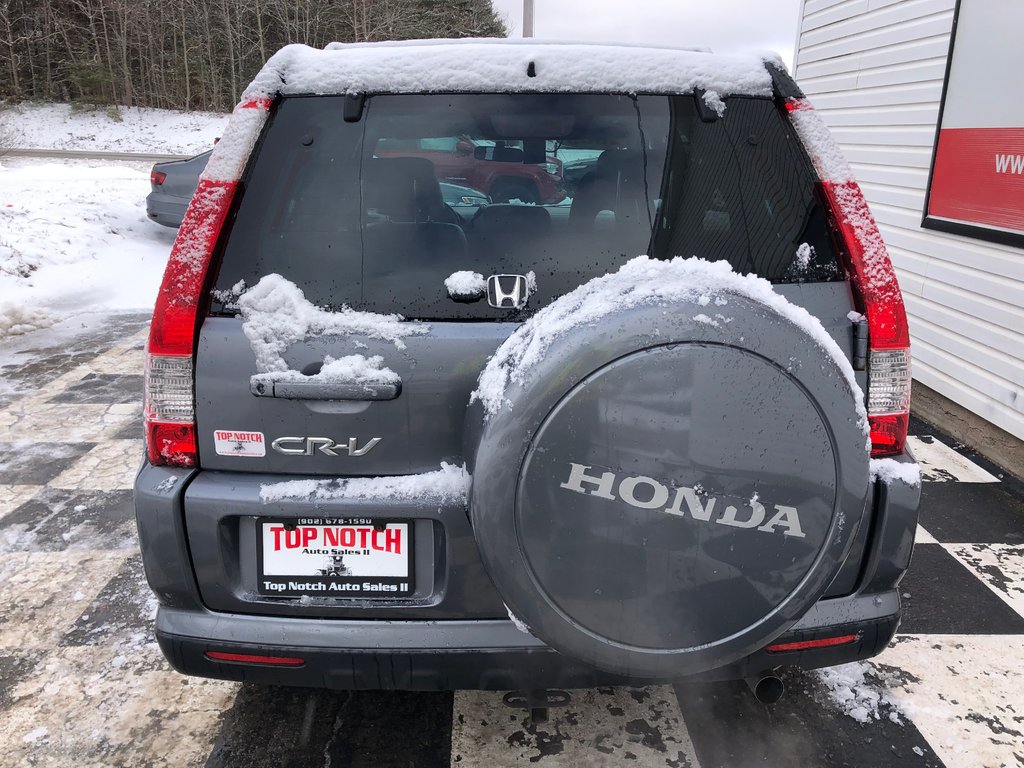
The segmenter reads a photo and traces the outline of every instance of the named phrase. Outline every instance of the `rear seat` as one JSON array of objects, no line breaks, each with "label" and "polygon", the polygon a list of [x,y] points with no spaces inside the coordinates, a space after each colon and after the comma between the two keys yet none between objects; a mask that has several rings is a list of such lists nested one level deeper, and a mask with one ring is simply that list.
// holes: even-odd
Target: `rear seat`
[{"label": "rear seat", "polygon": [[450,261],[455,264],[465,264],[467,249],[466,237],[460,226],[451,221],[458,215],[445,205],[431,162],[421,158],[375,158],[369,161],[364,172],[363,198],[366,211],[375,213],[384,219],[367,225],[363,233],[363,251],[364,271],[371,275],[376,264],[389,264],[388,254],[396,252],[414,252],[422,254],[424,264]]},{"label": "rear seat", "polygon": [[522,272],[523,265],[539,266],[552,246],[552,225],[550,213],[542,206],[510,204],[493,204],[480,209],[468,226],[469,244],[476,263],[497,272]]}]

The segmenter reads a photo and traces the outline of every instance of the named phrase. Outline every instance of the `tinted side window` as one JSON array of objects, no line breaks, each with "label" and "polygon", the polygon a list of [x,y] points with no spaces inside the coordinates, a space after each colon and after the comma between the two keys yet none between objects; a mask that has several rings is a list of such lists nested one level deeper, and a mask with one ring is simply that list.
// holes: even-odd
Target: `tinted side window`
[{"label": "tinted side window", "polygon": [[[724,118],[704,123],[689,102],[676,100],[673,107],[673,127],[666,179],[664,215],[654,249],[661,257],[676,255],[728,260],[737,271],[756,274],[774,282],[839,279],[840,275],[823,210],[818,197],[813,171],[792,129],[774,104],[767,99],[737,97],[728,99]],[[807,261],[795,256],[800,249]]]}]

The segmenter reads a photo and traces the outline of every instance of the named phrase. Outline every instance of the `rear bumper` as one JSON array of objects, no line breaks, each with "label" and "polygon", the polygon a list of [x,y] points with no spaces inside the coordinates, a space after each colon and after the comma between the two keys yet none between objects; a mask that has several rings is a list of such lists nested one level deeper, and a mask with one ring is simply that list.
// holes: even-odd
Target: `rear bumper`
[{"label": "rear bumper", "polygon": [[180,226],[190,200],[155,192],[151,192],[146,198],[147,215],[150,219],[162,225],[175,228]]},{"label": "rear bumper", "polygon": [[[219,614],[161,608],[157,620],[157,640],[174,669],[190,675],[265,684],[342,689],[392,689],[415,690],[574,688],[638,683],[597,670],[553,651],[537,639],[516,629],[510,621],[496,620],[421,622],[373,622],[288,619]],[[860,598],[822,601],[806,619],[776,642],[791,642],[855,634],[856,642],[817,650],[777,653],[761,651],[732,665],[701,675],[704,680],[758,677],[779,666],[822,667],[869,658],[884,649],[897,629],[900,602],[896,591],[867,600]],[[302,658],[302,666],[281,667],[215,661],[205,656],[208,651]]]},{"label": "rear bumper", "polygon": [[[519,631],[509,620],[432,616],[438,607],[425,609],[431,618],[410,613],[408,620],[273,615],[209,609],[201,597],[186,540],[184,505],[185,490],[200,472],[159,468],[144,463],[135,487],[137,519],[146,575],[161,604],[157,618],[157,639],[173,667],[183,673],[215,678],[272,684],[351,689],[410,689],[415,690],[561,688],[586,687],[629,682],[559,654],[533,636]],[[762,650],[735,663],[701,675],[701,679],[733,679],[755,677],[782,666],[823,667],[869,658],[884,650],[898,627],[900,615],[899,583],[910,563],[921,489],[897,482],[892,485],[877,483],[872,495],[873,510],[864,548],[855,552],[844,570],[850,572],[850,590],[845,596],[819,600],[791,629],[772,642],[788,643],[854,634],[858,638],[852,643],[814,650],[774,653]],[[205,654],[209,651],[302,657],[302,666],[283,668],[211,661]]]}]

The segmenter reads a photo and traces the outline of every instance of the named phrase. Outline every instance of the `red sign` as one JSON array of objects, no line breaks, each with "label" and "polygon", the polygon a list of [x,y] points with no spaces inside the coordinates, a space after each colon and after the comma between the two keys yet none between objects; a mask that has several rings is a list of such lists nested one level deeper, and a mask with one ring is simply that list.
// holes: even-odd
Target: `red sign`
[{"label": "red sign", "polygon": [[1024,77],[1024,48],[1016,37],[1024,26],[1024,3],[983,0],[960,0],[954,31],[928,197],[925,226],[956,231],[985,239],[1004,240],[1024,235]]},{"label": "red sign", "polygon": [[929,215],[1024,232],[1024,128],[947,128],[940,131],[932,180]]}]

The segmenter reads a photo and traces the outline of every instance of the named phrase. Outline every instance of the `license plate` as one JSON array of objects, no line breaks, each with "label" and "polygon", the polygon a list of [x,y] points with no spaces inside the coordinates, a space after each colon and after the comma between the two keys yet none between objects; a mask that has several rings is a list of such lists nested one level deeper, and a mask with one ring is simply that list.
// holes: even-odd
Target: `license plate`
[{"label": "license plate", "polygon": [[412,526],[410,521],[379,523],[363,518],[325,518],[286,520],[261,518],[257,521],[258,537],[258,593],[266,595],[335,598],[382,598],[409,597],[413,592]]}]

